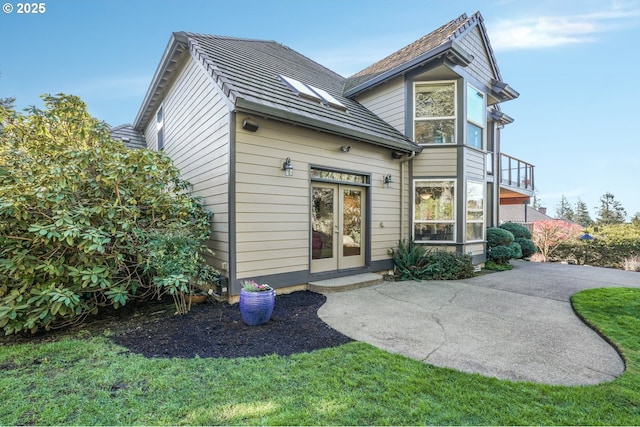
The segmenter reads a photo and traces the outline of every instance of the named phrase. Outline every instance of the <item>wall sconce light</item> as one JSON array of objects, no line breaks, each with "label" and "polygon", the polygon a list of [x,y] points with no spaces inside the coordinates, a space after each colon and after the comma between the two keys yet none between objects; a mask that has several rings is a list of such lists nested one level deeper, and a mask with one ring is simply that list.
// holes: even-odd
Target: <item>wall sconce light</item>
[{"label": "wall sconce light", "polygon": [[284,170],[286,176],[288,177],[293,175],[293,167],[291,161],[292,160],[288,157],[284,162],[282,166],[282,170]]},{"label": "wall sconce light", "polygon": [[340,149],[341,151],[346,153],[350,152],[351,148],[352,147],[348,145],[344,145],[340,147]]},{"label": "wall sconce light", "polygon": [[246,130],[251,132],[255,132],[257,131],[259,127],[258,123],[255,122],[249,119],[244,119],[242,124],[242,128]]},{"label": "wall sconce light", "polygon": [[388,174],[384,176],[384,186],[387,188],[391,188],[393,183],[392,177],[391,174]]}]

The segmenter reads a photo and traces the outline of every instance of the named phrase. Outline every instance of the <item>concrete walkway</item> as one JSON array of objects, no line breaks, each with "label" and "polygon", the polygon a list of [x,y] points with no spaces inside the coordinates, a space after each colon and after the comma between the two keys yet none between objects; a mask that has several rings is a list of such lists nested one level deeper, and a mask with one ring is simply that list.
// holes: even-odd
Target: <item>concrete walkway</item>
[{"label": "concrete walkway", "polygon": [[327,300],[317,314],[333,328],[354,339],[437,366],[504,379],[552,384],[577,385],[595,384],[612,380],[624,372],[624,364],[614,348],[578,319],[568,302],[571,295],[583,289],[605,287],[640,287],[640,273],[594,267],[517,261],[512,271],[484,275],[462,281],[407,282],[385,283],[375,286],[327,295]]}]

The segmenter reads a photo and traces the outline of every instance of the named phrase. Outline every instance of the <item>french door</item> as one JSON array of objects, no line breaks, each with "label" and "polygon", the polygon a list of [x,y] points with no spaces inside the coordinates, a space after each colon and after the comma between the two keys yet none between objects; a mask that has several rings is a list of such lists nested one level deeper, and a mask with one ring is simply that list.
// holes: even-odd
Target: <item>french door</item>
[{"label": "french door", "polygon": [[352,268],[364,266],[365,258],[365,211],[366,187],[362,187],[339,184],[321,183],[312,183],[312,201],[311,272],[319,272]]}]

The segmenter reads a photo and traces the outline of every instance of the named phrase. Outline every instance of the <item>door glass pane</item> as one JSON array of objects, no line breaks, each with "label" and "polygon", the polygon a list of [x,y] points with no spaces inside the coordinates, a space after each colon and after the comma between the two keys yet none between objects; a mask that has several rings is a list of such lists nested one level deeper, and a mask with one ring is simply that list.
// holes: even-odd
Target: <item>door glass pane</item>
[{"label": "door glass pane", "polygon": [[318,259],[331,258],[335,255],[333,253],[334,207],[334,190],[330,188],[313,187],[312,220],[312,259]]},{"label": "door glass pane", "polygon": [[362,225],[361,221],[362,215],[361,205],[362,201],[362,192],[359,190],[345,190],[343,193],[343,256],[357,256],[361,254],[362,248],[362,236],[361,229]]}]

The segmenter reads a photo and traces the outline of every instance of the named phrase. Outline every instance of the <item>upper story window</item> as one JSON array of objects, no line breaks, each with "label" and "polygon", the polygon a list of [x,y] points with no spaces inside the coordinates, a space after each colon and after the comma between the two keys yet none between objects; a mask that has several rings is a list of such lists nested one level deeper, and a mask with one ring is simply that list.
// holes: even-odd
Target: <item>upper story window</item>
[{"label": "upper story window", "polygon": [[466,144],[479,149],[484,149],[484,129],[486,125],[486,112],[485,95],[480,91],[471,85],[467,85],[467,137]]},{"label": "upper story window", "polygon": [[424,144],[456,144],[455,134],[456,124],[456,81],[446,81],[443,82],[416,83],[414,86],[414,139],[417,143]]},{"label": "upper story window", "polygon": [[164,144],[164,133],[163,114],[163,110],[161,106],[158,111],[156,116],[157,134],[157,148],[159,151],[163,150]]}]

